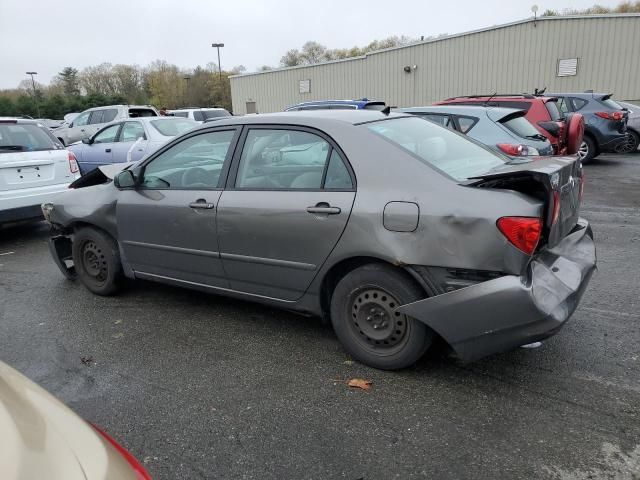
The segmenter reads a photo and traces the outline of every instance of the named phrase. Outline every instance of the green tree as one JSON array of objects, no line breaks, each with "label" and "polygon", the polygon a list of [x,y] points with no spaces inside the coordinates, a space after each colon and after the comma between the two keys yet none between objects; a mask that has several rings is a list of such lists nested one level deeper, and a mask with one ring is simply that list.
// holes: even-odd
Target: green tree
[{"label": "green tree", "polygon": [[13,101],[8,97],[4,96],[0,96],[0,116],[14,116],[16,113],[16,107]]},{"label": "green tree", "polygon": [[67,96],[75,96],[80,95],[80,85],[78,77],[78,70],[72,67],[65,67],[58,75],[59,79],[62,84],[64,93]]}]

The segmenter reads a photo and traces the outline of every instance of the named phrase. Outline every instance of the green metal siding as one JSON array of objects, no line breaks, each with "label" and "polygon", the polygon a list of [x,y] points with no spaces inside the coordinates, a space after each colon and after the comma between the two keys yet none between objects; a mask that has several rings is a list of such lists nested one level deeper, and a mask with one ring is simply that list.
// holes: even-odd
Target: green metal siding
[{"label": "green metal siding", "polygon": [[[471,32],[404,47],[377,52],[361,57],[311,66],[290,68],[232,77],[231,86],[234,114],[244,114],[246,101],[255,101],[259,113],[281,111],[287,106],[304,101],[323,99],[346,99],[366,97],[402,107],[424,105],[452,96],[494,92],[505,93],[533,92],[535,88],[548,87],[549,91],[582,91],[588,89],[614,93],[619,100],[640,98],[640,14],[603,16],[555,17],[524,21],[475,32]],[[578,58],[577,76],[557,77],[558,59]],[[311,79],[311,92],[303,95],[298,92],[299,80]],[[405,73],[403,67],[417,65],[412,73]]]}]

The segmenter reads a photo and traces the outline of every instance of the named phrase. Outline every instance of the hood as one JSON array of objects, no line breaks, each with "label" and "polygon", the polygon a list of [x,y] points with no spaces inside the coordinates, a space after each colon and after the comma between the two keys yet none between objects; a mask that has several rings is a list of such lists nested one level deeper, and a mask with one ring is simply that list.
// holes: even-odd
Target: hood
[{"label": "hood", "polygon": [[0,361],[0,456],[0,477],[4,480],[34,479],[63,480],[101,480],[120,479],[135,480],[135,476],[124,459],[88,424],[55,398],[15,370]]}]

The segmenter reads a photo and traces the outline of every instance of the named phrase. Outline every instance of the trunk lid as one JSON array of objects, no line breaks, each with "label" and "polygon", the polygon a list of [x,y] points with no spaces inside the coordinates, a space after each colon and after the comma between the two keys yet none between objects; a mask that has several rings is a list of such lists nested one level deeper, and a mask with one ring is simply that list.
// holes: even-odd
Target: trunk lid
[{"label": "trunk lid", "polygon": [[535,160],[529,160],[509,163],[494,169],[482,175],[474,177],[471,185],[481,188],[495,188],[516,190],[522,193],[536,197],[544,202],[544,208],[543,219],[545,228],[540,245],[547,244],[550,248],[556,245],[573,230],[578,220],[583,186],[583,175],[581,162],[575,157],[543,157]]},{"label": "trunk lid", "polygon": [[41,151],[21,151],[0,153],[0,191],[6,191],[45,186],[66,183],[70,183],[74,178],[69,167],[68,151],[64,150],[45,150]]}]

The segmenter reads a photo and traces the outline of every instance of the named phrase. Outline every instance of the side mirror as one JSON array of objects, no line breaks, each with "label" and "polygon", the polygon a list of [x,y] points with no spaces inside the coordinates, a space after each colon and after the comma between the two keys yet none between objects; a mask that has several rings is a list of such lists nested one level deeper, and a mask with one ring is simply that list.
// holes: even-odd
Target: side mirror
[{"label": "side mirror", "polygon": [[73,123],[74,122],[69,123],[67,126],[68,128],[72,128],[74,126]]},{"label": "side mirror", "polygon": [[83,144],[89,144],[89,145],[93,143],[91,139],[92,138],[83,138],[82,141]]},{"label": "side mirror", "polygon": [[129,188],[134,188],[136,185],[136,178],[134,174],[131,170],[127,169],[120,172],[114,177],[114,185],[118,188],[122,189]]}]

